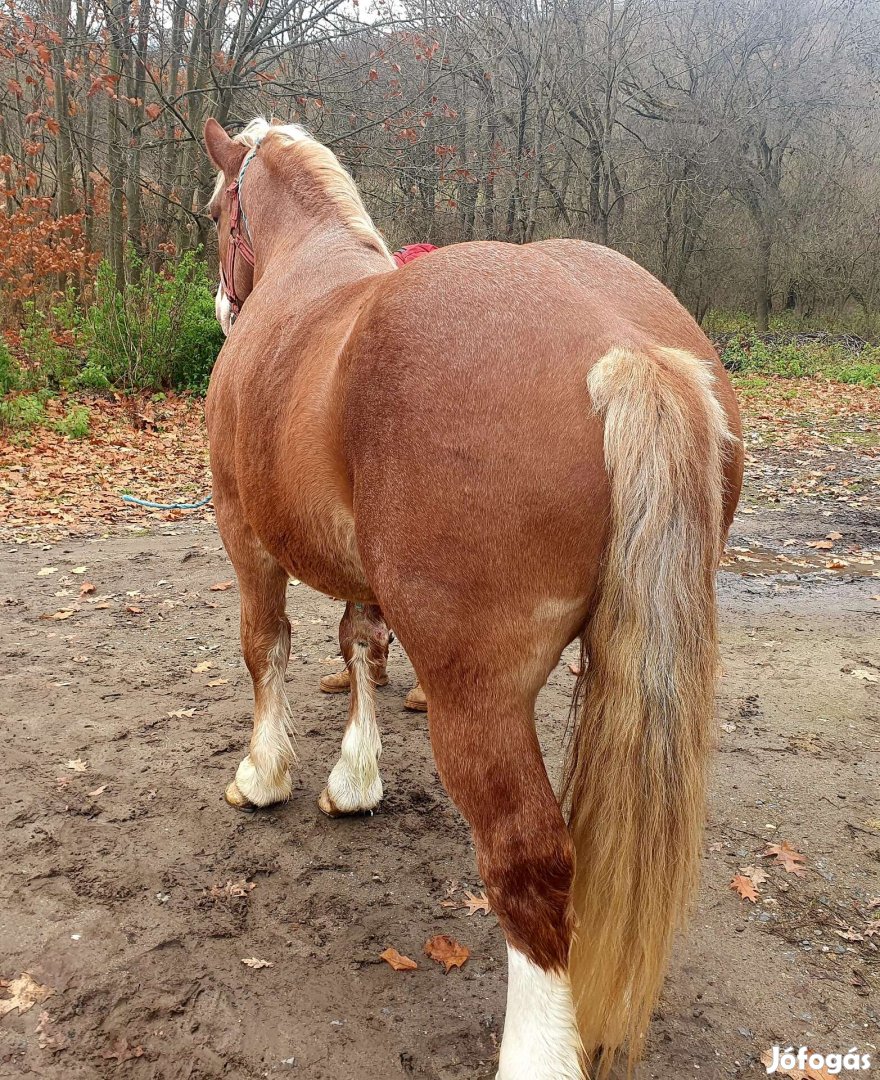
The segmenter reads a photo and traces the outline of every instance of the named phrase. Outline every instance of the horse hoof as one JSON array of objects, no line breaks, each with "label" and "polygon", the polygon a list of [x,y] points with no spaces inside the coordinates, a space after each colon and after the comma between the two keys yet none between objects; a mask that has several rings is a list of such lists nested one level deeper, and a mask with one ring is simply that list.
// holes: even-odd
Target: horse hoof
[{"label": "horse hoof", "polygon": [[241,792],[235,780],[233,780],[227,787],[224,794],[225,799],[228,804],[237,809],[248,809],[252,808],[254,804]]},{"label": "horse hoof", "polygon": [[318,798],[317,803],[320,810],[327,816],[333,818],[345,816],[345,812],[339,809],[332,800],[326,787]]},{"label": "horse hoof", "polygon": [[412,711],[427,712],[428,708],[428,703],[424,691],[418,683],[414,688],[410,690],[405,699],[404,704],[405,708]]}]

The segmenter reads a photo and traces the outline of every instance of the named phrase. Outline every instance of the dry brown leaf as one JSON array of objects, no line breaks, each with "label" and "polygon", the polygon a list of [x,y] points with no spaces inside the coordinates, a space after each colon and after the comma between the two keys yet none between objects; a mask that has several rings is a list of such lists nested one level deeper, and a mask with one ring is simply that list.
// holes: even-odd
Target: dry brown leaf
[{"label": "dry brown leaf", "polygon": [[216,583],[210,586],[210,591],[226,591],[232,587],[234,583],[233,579],[228,581]]},{"label": "dry brown leaf", "polygon": [[807,542],[807,546],[821,550],[828,550],[834,547],[832,540],[820,540],[818,541],[813,541]]},{"label": "dry brown leaf", "polygon": [[484,915],[488,914],[491,910],[490,903],[485,891],[481,890],[480,894],[477,896],[468,891],[465,891],[465,898],[462,906],[466,908],[468,917],[470,917],[477,913]]},{"label": "dry brown leaf", "polygon": [[76,772],[85,772],[88,768],[88,763],[82,759],[78,758],[76,759],[71,759],[64,763],[63,767]]},{"label": "dry brown leaf", "polygon": [[117,1065],[121,1064],[129,1060],[143,1056],[144,1052],[143,1047],[139,1045],[132,1047],[124,1036],[120,1036],[114,1042],[111,1049],[108,1049],[101,1052],[101,1057],[107,1060],[116,1060]]},{"label": "dry brown leaf", "polygon": [[86,573],[88,569],[86,565],[71,568],[69,572],[74,575],[81,575]]},{"label": "dry brown leaf", "polygon": [[773,857],[777,863],[781,864],[787,873],[791,873],[803,878],[806,874],[803,864],[807,861],[805,856],[789,845],[784,839],[780,844],[767,844],[765,851],[760,854],[762,858]]},{"label": "dry brown leaf", "polygon": [[768,880],[767,874],[761,867],[753,866],[741,867],[739,872],[749,878],[753,885],[757,888]]},{"label": "dry brown leaf", "polygon": [[758,894],[750,878],[742,874],[736,874],[728,886],[733,890],[743,899],[756,903],[758,898]]},{"label": "dry brown leaf", "polygon": [[380,954],[380,958],[392,967],[396,971],[403,971],[416,970],[418,966],[417,962],[406,956],[399,953],[396,949],[389,947]]},{"label": "dry brown leaf", "polygon": [[854,929],[854,928],[850,927],[845,930],[834,930],[835,934],[844,940],[851,942],[860,942],[864,940],[864,935]]},{"label": "dry brown leaf", "polygon": [[22,1014],[30,1010],[35,1004],[42,1003],[55,992],[53,988],[37,983],[28,972],[22,972],[17,978],[10,980],[0,980],[0,987],[8,991],[11,996],[0,1001],[0,1017],[17,1009],[18,1013]]},{"label": "dry brown leaf", "polygon": [[51,614],[45,614],[39,617],[45,620],[51,620],[60,621],[65,620],[73,616],[77,612],[73,609],[63,609]]},{"label": "dry brown leaf", "polygon": [[221,897],[236,898],[245,897],[256,887],[255,883],[243,878],[234,881],[231,879],[227,880],[224,885],[216,885],[211,887],[210,894],[213,897]]},{"label": "dry brown leaf", "polygon": [[248,958],[244,958],[240,961],[249,968],[256,969],[269,968],[274,966],[273,962],[253,957]]},{"label": "dry brown leaf", "polygon": [[461,968],[469,958],[470,952],[468,948],[446,935],[436,935],[428,940],[424,947],[425,954],[434,960],[443,965],[446,973],[453,967]]},{"label": "dry brown leaf", "polygon": [[213,665],[211,661],[205,661],[201,662],[191,669],[192,673],[201,673],[206,671],[212,667]]},{"label": "dry brown leaf", "polygon": [[835,541],[839,540],[843,538],[843,534],[837,531],[832,531],[825,535],[827,540]]},{"label": "dry brown leaf", "polygon": [[828,561],[825,565],[827,569],[843,569],[847,567],[848,563],[839,559],[835,559]]},{"label": "dry brown leaf", "polygon": [[54,1034],[49,1034],[49,1027],[53,1022],[48,1010],[42,1010],[35,1031],[38,1037],[38,1044],[41,1049],[47,1049],[53,1053],[68,1048],[68,1039],[61,1031]]},{"label": "dry brown leaf", "polygon": [[224,678],[217,678],[219,679],[209,680],[206,685],[209,687],[216,687],[222,685],[228,684],[229,680]]},{"label": "dry brown leaf", "polygon": [[84,581],[80,587],[80,597],[90,595],[96,591],[96,587],[92,582]]},{"label": "dry brown leaf", "polygon": [[134,614],[144,614],[144,609],[140,607],[133,605],[128,605],[125,610],[129,613]]},{"label": "dry brown leaf", "polygon": [[192,717],[195,712],[195,708],[194,707],[187,709],[179,709],[168,712],[167,716],[174,718]]},{"label": "dry brown leaf", "polygon": [[36,576],[41,577],[48,576],[54,574],[58,572],[58,567],[45,566],[39,570]]}]

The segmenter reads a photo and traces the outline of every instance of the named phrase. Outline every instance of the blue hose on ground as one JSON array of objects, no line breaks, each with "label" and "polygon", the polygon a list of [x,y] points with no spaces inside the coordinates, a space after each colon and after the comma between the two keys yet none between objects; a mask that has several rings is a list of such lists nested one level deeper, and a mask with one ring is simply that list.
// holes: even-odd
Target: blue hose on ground
[{"label": "blue hose on ground", "polygon": [[180,502],[170,503],[160,503],[141,499],[126,494],[121,496],[123,501],[127,503],[148,508],[168,510],[176,509],[185,510],[197,509],[211,502],[212,494],[199,501],[194,503],[184,503]]}]

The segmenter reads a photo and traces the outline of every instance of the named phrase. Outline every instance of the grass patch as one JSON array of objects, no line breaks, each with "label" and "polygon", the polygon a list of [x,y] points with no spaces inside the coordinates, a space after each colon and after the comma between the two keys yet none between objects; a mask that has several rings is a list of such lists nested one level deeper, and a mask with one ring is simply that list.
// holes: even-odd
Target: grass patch
[{"label": "grass patch", "polygon": [[[769,375],[792,379],[818,377],[845,384],[872,387],[880,386],[880,346],[863,342],[854,344],[851,340],[810,340],[766,338],[750,333],[731,337],[721,344],[720,353],[723,362],[729,371],[740,374]],[[744,391],[761,388],[759,384],[754,381],[743,386]]]}]

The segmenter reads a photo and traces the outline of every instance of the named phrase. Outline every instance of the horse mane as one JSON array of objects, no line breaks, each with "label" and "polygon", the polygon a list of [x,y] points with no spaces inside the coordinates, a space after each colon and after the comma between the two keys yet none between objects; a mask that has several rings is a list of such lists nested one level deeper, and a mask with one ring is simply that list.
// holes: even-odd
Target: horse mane
[{"label": "horse mane", "polygon": [[[270,136],[278,143],[288,148],[296,147],[296,163],[304,168],[324,197],[333,204],[339,219],[348,230],[370,247],[387,256],[389,262],[393,262],[389,249],[366,209],[354,181],[334,153],[301,126],[295,123],[283,124],[272,123],[262,117],[256,117],[247,124],[244,129],[233,137],[234,141],[253,149]],[[218,176],[214,191],[214,198],[225,185],[222,173]]]}]

